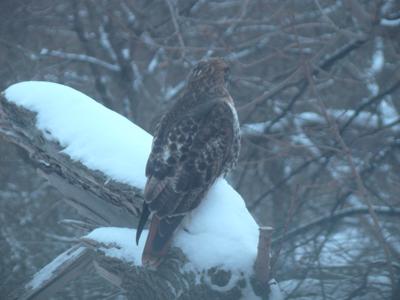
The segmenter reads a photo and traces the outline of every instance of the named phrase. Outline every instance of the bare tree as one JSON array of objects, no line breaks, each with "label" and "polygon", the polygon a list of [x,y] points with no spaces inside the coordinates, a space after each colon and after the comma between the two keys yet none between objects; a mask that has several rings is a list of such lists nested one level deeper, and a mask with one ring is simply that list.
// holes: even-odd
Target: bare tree
[{"label": "bare tree", "polygon": [[[232,81],[230,89],[239,109],[243,138],[242,152],[239,166],[230,179],[246,200],[249,210],[264,224],[274,227],[272,272],[290,298],[313,297],[324,299],[399,298],[399,209],[400,81],[399,67],[400,9],[398,1],[340,1],[318,0],[296,1],[171,1],[167,0],[141,1],[48,1],[42,0],[17,4],[13,1],[2,1],[0,34],[1,90],[20,80],[46,80],[59,82],[79,89],[148,130],[152,129],[154,118],[170,104],[183,86],[184,75],[197,60],[212,56],[223,56],[232,66]],[[71,211],[59,200],[62,196],[37,177],[32,178],[32,168],[27,165],[24,154],[15,154],[17,148],[2,142],[1,194],[2,254],[1,266],[10,274],[0,288],[9,291],[25,280],[24,273],[32,274],[47,262],[44,257],[65,251],[80,231],[58,226],[46,237],[43,228],[71,215]],[[72,284],[61,297],[76,296],[82,284],[86,287],[86,296],[113,295],[119,291],[111,288],[98,290],[92,286],[95,279],[88,276],[87,280]],[[42,239],[48,246],[30,244],[23,241]],[[9,253],[13,254],[11,263],[5,260]],[[50,202],[52,208],[40,213]],[[12,220],[15,214],[23,221]]]}]

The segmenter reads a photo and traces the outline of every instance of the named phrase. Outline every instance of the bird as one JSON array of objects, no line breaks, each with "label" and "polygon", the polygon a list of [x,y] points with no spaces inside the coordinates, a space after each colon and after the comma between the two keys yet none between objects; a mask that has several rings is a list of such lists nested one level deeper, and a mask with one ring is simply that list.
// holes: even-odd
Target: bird
[{"label": "bird", "polygon": [[218,177],[224,176],[237,164],[240,148],[240,127],[237,112],[232,98],[227,88],[230,69],[224,58],[211,58],[199,62],[193,67],[186,80],[184,89],[179,98],[162,117],[156,126],[150,154],[146,166],[145,173],[147,180],[144,190],[144,200],[136,234],[136,241],[138,245],[141,234],[148,219],[151,219],[147,238],[142,255],[142,266],[157,268],[166,256],[171,245],[175,233],[180,226],[184,217],[199,205],[207,192]]}]

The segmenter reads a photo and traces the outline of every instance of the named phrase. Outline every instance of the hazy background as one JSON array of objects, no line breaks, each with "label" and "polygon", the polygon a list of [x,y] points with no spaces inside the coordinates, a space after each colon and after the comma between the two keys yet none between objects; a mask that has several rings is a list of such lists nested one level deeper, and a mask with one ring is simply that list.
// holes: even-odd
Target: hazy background
[{"label": "hazy background", "polygon": [[[230,89],[239,113],[243,134],[240,163],[229,179],[246,201],[249,209],[260,224],[274,226],[276,238],[285,235],[284,243],[276,240],[273,270],[276,278],[290,294],[289,299],[400,299],[400,117],[400,1],[254,0],[211,1],[197,0],[80,0],[0,0],[0,91],[17,81],[40,80],[58,82],[80,90],[151,132],[158,117],[180,92],[192,64],[203,58],[222,55],[232,67],[232,82]],[[81,234],[58,223],[65,218],[80,218],[62,200],[63,196],[41,179],[25,161],[24,154],[0,138],[0,298],[23,284],[38,270],[73,243]],[[93,273],[83,275],[54,297],[85,299],[114,298],[120,293]]]}]

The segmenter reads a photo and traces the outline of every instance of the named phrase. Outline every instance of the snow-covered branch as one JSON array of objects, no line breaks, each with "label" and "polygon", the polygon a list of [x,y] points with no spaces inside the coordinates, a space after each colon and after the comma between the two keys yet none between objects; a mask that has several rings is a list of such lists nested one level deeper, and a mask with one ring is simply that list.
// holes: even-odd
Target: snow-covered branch
[{"label": "snow-covered branch", "polygon": [[63,51],[55,50],[42,49],[40,53],[41,55],[45,55],[64,59],[69,60],[84,62],[96,65],[104,68],[110,71],[114,71],[115,72],[120,71],[120,67],[118,65],[112,64],[103,60],[98,59],[98,58],[83,54],[69,53]]},{"label": "snow-covered branch", "polygon": [[[84,142],[85,137],[81,137],[81,141],[76,144],[70,144],[65,140],[56,140],[52,134],[57,129],[41,127],[42,120],[38,119],[35,123],[35,112],[8,102],[2,95],[0,110],[0,133],[3,138],[25,150],[29,163],[54,186],[63,193],[67,202],[78,209],[79,213],[98,226],[133,226],[135,222],[134,217],[139,210],[141,199],[140,189],[121,181],[114,180],[98,169],[93,169],[84,164],[78,156],[69,155],[75,151],[85,150],[80,142]],[[26,91],[28,96],[38,97],[40,103],[41,95],[37,95],[38,91],[34,89]],[[51,107],[50,103],[42,101],[43,106],[47,107],[50,113],[57,113],[53,111],[57,105]],[[58,129],[68,131],[69,123],[63,123],[60,118],[60,123]],[[86,148],[88,158],[90,159],[90,149]],[[80,107],[70,107],[78,112]],[[74,132],[70,132],[70,137],[74,139]],[[90,125],[89,115],[86,124]],[[62,115],[62,108],[57,112]],[[87,143],[90,144],[90,137],[88,137]],[[85,131],[81,126],[78,130]]]},{"label": "snow-covered branch", "polygon": [[[258,226],[247,210],[241,196],[223,179],[218,179],[201,204],[184,222],[184,229],[177,232],[171,254],[158,270],[150,270],[142,267],[140,260],[143,245],[135,246],[134,241],[136,220],[142,200],[141,192],[146,181],[144,170],[152,139],[149,134],[123,117],[101,105],[80,92],[59,84],[44,82],[22,82],[7,89],[0,97],[0,135],[26,151],[29,162],[58,189],[64,194],[66,202],[77,208],[80,214],[89,220],[90,224],[82,223],[82,228],[98,228],[81,238],[81,243],[62,254],[40,271],[24,289],[22,298],[35,299],[51,294],[73,276],[84,271],[87,265],[93,265],[99,274],[115,285],[123,289],[129,298],[142,299],[146,298],[153,299],[177,298],[182,299],[222,299],[257,298],[256,294],[268,296],[269,284],[264,280],[261,293],[254,289],[254,266],[257,254],[258,238]],[[67,223],[79,226],[80,222],[68,220]],[[277,284],[273,282],[275,293]]]}]

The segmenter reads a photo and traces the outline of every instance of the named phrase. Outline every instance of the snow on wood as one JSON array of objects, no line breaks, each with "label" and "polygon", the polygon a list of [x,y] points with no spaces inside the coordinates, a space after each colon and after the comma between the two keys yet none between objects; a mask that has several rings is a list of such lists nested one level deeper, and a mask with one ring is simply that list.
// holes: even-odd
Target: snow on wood
[{"label": "snow on wood", "polygon": [[27,285],[28,288],[32,288],[34,289],[38,287],[50,279],[55,271],[62,265],[67,261],[75,258],[81,254],[85,249],[84,247],[79,247],[78,249],[74,249],[73,251],[69,250],[61,254],[54,259],[51,263],[47,265],[38,272],[37,272],[33,278]]},{"label": "snow on wood", "polygon": [[83,62],[84,62],[102,67],[110,71],[116,72],[120,71],[120,66],[101,60],[95,57],[89,56],[84,54],[68,53],[63,51],[55,50],[48,50],[50,49],[43,48],[39,54],[44,55],[56,57]]},{"label": "snow on wood", "polygon": [[380,22],[381,25],[384,26],[395,27],[400,26],[400,18],[395,19],[391,20],[392,19],[386,19],[382,18]]},{"label": "snow on wood", "polygon": [[[66,282],[77,277],[89,266],[92,261],[92,253],[85,247],[79,245],[75,245],[58,256],[33,276],[32,280],[26,284],[22,295],[19,290],[14,292],[20,295],[14,295],[20,300],[28,299],[48,299],[51,294],[64,287]],[[10,294],[10,298],[14,299]]]},{"label": "snow on wood", "polygon": [[11,86],[4,92],[7,100],[37,113],[37,127],[42,130],[47,138],[57,140],[64,148],[63,152],[73,159],[81,162],[90,169],[101,171],[112,179],[138,187],[143,189],[146,179],[144,174],[145,164],[150,151],[152,136],[134,124],[124,117],[107,108],[80,92],[68,87],[56,83],[31,81],[18,83]]},{"label": "snow on wood", "polygon": [[134,237],[136,236],[136,230],[127,228],[109,227],[101,227],[94,230],[81,239],[85,242],[90,243],[93,241],[100,244],[97,248],[107,256],[116,258],[135,265],[137,266],[141,266],[141,254],[143,251],[145,241],[147,237],[148,231],[144,230],[142,234],[143,238],[140,240],[139,245],[136,245]]},{"label": "snow on wood", "polygon": [[284,297],[282,292],[279,286],[278,281],[277,283],[275,279],[271,279],[269,283],[271,291],[270,296],[269,294],[269,299],[272,300],[284,300]]}]

